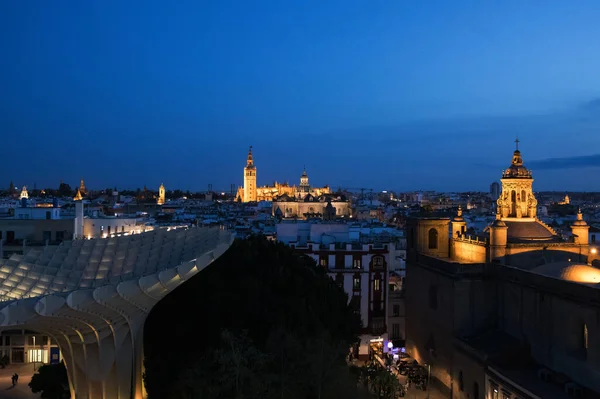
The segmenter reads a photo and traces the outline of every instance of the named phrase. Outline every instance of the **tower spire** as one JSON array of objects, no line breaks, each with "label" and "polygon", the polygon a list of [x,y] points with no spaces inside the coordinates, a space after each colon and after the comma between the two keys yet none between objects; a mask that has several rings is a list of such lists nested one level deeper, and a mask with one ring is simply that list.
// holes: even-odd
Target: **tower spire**
[{"label": "tower spire", "polygon": [[520,140],[518,139],[518,135],[515,141],[516,145],[516,151],[519,151],[519,144]]},{"label": "tower spire", "polygon": [[253,164],[252,145],[250,145],[249,148],[247,160],[247,166],[252,166]]}]

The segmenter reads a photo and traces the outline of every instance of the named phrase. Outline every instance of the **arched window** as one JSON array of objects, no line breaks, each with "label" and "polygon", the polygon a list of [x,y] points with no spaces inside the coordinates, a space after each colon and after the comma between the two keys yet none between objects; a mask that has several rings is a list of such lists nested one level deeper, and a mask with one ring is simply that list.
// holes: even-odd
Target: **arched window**
[{"label": "arched window", "polygon": [[428,248],[431,249],[437,249],[438,247],[438,233],[436,229],[432,228],[431,228],[428,233]]},{"label": "arched window", "polygon": [[464,390],[464,385],[463,374],[462,370],[459,371],[458,380],[459,389],[462,393]]},{"label": "arched window", "polygon": [[522,190],[521,193],[521,200],[522,202],[526,202],[527,195],[526,194],[525,190]]}]

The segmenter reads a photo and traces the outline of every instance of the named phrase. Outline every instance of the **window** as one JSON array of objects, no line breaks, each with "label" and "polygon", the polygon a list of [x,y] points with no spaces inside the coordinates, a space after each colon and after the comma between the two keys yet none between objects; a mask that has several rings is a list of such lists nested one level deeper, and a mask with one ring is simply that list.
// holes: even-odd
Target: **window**
[{"label": "window", "polygon": [[111,226],[109,225],[107,229],[108,229],[107,232],[108,235],[112,234],[111,233]]},{"label": "window", "polygon": [[432,228],[431,228],[428,233],[428,248],[431,249],[437,249],[438,247],[438,233],[436,229]]},{"label": "window", "polygon": [[429,291],[429,305],[432,310],[437,310],[438,304],[438,294],[437,287],[435,286],[430,286]]},{"label": "window", "polygon": [[379,291],[380,289],[380,279],[375,279],[373,282],[374,291]]},{"label": "window", "polygon": [[463,374],[462,370],[459,371],[458,380],[458,387],[461,392],[465,391],[464,390],[464,383]]},{"label": "window", "polygon": [[56,240],[59,241],[63,241],[64,239],[64,232],[62,231],[57,231],[56,234]]},{"label": "window", "polygon": [[5,346],[10,346],[11,342],[10,336],[6,336],[5,339]]},{"label": "window", "polygon": [[39,344],[40,343],[35,341],[37,341],[35,336],[28,336],[28,345],[32,346],[35,345]]},{"label": "window", "polygon": [[125,225],[121,226],[121,232],[124,233],[125,231],[125,226],[123,226]]},{"label": "window", "polygon": [[400,305],[396,304],[394,304],[393,307],[393,317],[399,317],[400,315]]},{"label": "window", "polygon": [[473,398],[475,399],[479,399],[479,387],[477,382],[474,382],[473,385]]},{"label": "window", "polygon": [[392,325],[392,338],[396,339],[399,338],[400,338],[400,328],[399,324],[395,323],[393,324]]},{"label": "window", "polygon": [[44,231],[43,234],[43,241],[50,241],[51,239],[51,231]]},{"label": "window", "polygon": [[361,281],[360,277],[355,276],[353,279],[353,290],[360,290],[360,287]]},{"label": "window", "polygon": [[361,258],[354,258],[353,261],[353,268],[360,269],[362,266],[362,262]]},{"label": "window", "polygon": [[47,336],[42,336],[42,337],[41,341],[42,345],[47,345],[51,344],[49,342],[49,337]]},{"label": "window", "polygon": [[583,343],[583,349],[587,350],[588,348],[588,329],[586,324],[584,322],[583,327],[583,332],[582,330],[583,337],[582,335],[583,340],[582,345]]},{"label": "window", "polygon": [[46,219],[49,220],[51,219],[51,213],[50,211],[46,211]]},{"label": "window", "polygon": [[372,259],[373,266],[376,268],[382,268],[384,265],[384,260],[382,256],[374,256]]},{"label": "window", "polygon": [[326,260],[328,260],[326,256],[322,256],[321,258],[320,256],[320,266],[327,267],[328,265],[328,261]]}]

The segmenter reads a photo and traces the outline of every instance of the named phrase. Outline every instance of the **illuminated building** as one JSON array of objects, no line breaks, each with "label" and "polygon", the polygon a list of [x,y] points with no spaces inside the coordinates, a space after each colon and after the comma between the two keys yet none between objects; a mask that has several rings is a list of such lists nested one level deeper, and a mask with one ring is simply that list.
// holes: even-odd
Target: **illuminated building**
[{"label": "illuminated building", "polygon": [[345,195],[339,194],[323,194],[319,196],[315,196],[309,193],[302,198],[293,197],[286,194],[279,196],[272,201],[272,215],[284,218],[295,218],[299,219],[322,218],[324,219],[347,218],[351,216],[351,205]]},{"label": "illuminated building", "polygon": [[78,190],[81,194],[82,196],[86,196],[88,194],[87,191],[83,177],[80,181],[80,185]]},{"label": "illuminated building", "polygon": [[464,399],[527,398],[557,398],[565,395],[596,398],[592,392],[600,393],[600,330],[598,326],[600,277],[600,270],[586,263],[597,248],[590,248],[588,241],[588,227],[580,211],[571,227],[573,240],[564,240],[536,217],[537,201],[532,190],[533,175],[524,167],[520,151],[516,148],[510,167],[502,175],[502,191],[497,203],[496,220],[486,228],[482,236],[466,235],[466,224],[461,211],[453,218],[426,213],[407,220],[406,325],[406,350],[421,363],[430,366],[432,381],[454,398]]},{"label": "illuminated building", "polygon": [[19,197],[21,199],[27,199],[29,198],[28,193],[26,187],[27,186],[23,186]]},{"label": "illuminated building", "polygon": [[157,205],[161,205],[165,204],[166,198],[165,189],[164,184],[161,183],[161,184],[159,187],[157,203]]},{"label": "illuminated building", "polygon": [[330,194],[331,190],[329,186],[320,187],[320,188],[310,186],[306,170],[305,168],[300,178],[300,183],[298,186],[285,183],[280,183],[276,182],[270,186],[269,185],[257,187],[257,169],[253,160],[252,147],[250,147],[247,158],[247,163],[244,169],[244,185],[238,189],[236,198],[244,202],[265,201],[272,201],[280,196],[285,195],[299,199],[303,199],[309,194],[315,197],[318,197],[324,194]]}]

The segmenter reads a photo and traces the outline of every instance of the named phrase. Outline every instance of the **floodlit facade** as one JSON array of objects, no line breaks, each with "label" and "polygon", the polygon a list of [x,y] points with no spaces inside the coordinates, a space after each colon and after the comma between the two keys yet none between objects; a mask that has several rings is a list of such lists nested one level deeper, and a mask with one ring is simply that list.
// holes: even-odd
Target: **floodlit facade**
[{"label": "floodlit facade", "polygon": [[283,195],[300,199],[305,198],[308,194],[318,197],[324,194],[330,194],[331,190],[329,186],[319,187],[312,187],[309,183],[309,179],[305,168],[300,178],[300,182],[299,186],[276,182],[271,185],[267,185],[259,187],[257,185],[257,169],[253,159],[252,146],[250,147],[247,158],[247,162],[244,168],[244,182],[243,187],[239,187],[236,196],[239,200],[245,202],[268,201],[272,201]]},{"label": "floodlit facade", "polygon": [[193,276],[225,252],[232,243],[233,233],[217,228],[169,228],[133,235],[103,239],[66,241],[58,246],[32,249],[23,255],[14,255],[7,259],[0,260],[0,330],[21,329],[35,331],[48,336],[59,345],[68,373],[72,398],[143,398],[145,394],[143,386],[143,326],[147,316],[155,304],[172,290]]}]

